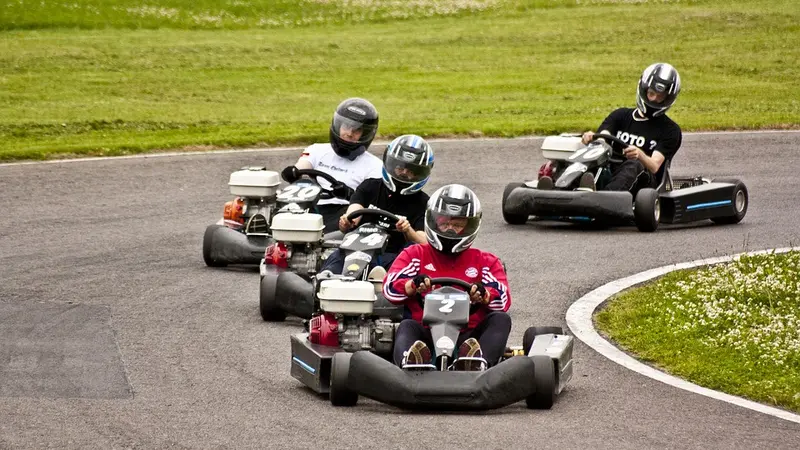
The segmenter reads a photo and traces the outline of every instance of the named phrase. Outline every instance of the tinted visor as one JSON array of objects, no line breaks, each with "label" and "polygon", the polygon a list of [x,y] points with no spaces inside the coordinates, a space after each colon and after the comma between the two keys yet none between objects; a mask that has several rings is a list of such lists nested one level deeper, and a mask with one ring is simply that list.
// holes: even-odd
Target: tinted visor
[{"label": "tinted visor", "polygon": [[426,164],[420,164],[420,160],[426,156],[422,153],[414,152],[401,149],[398,157],[385,155],[384,166],[388,174],[392,177],[398,180],[411,183],[422,181],[430,175],[431,171],[431,167]]},{"label": "tinted visor", "polygon": [[342,139],[349,142],[360,143],[369,142],[374,138],[377,128],[377,123],[367,124],[345,117],[335,112],[332,127],[333,131]]},{"label": "tinted visor", "polygon": [[480,225],[481,220],[480,217],[467,217],[428,210],[425,218],[427,227],[440,235],[455,237],[464,237],[472,235],[476,233]]}]

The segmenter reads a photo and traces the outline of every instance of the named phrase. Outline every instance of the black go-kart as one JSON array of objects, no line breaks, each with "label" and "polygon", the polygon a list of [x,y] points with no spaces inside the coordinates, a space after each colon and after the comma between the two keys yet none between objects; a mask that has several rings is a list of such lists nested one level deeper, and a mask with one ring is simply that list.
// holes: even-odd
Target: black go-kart
[{"label": "black go-kart", "polygon": [[423,324],[430,326],[435,349],[435,359],[432,364],[401,368],[391,362],[391,348],[382,354],[369,348],[353,352],[349,349],[312,343],[305,332],[291,337],[292,350],[291,375],[320,394],[328,393],[330,402],[335,406],[355,406],[360,395],[402,409],[419,410],[486,410],[499,408],[524,400],[529,409],[549,409],[572,377],[573,369],[572,365],[573,337],[564,335],[560,327],[532,327],[526,330],[521,347],[508,348],[498,364],[486,370],[483,358],[468,358],[480,361],[483,371],[457,371],[453,356],[460,329],[468,323],[471,306],[466,292],[452,287],[457,286],[467,290],[471,285],[461,280],[450,278],[433,278],[431,283],[440,287],[428,293],[424,300]]},{"label": "black go-kart", "polygon": [[[333,186],[341,183],[326,173],[312,169],[297,170],[300,178],[282,189],[277,189],[281,181],[279,173],[260,167],[251,167],[232,173],[229,180],[230,192],[237,197],[224,205],[222,220],[207,227],[203,241],[203,257],[206,264],[212,267],[224,267],[232,264],[243,265],[263,264],[266,249],[275,242],[296,243],[301,250],[297,254],[310,252],[307,261],[313,266],[318,258],[317,247],[324,238],[317,239],[317,222],[321,223],[321,215],[312,212],[319,199],[334,198]],[[317,178],[325,179],[332,187],[323,189]],[[298,256],[293,264],[299,269],[303,269]],[[274,227],[282,239],[275,239],[272,232]],[[284,213],[293,215],[282,217]]]},{"label": "black go-kart", "polygon": [[[280,254],[274,253],[272,257],[265,257],[260,284],[259,302],[262,318],[266,321],[283,321],[289,315],[309,320],[320,307],[319,286],[335,284],[337,288],[337,295],[349,296],[347,289],[351,287],[356,290],[352,295],[359,296],[361,291],[368,288],[378,295],[379,304],[378,309],[396,310],[382,297],[381,288],[385,269],[379,266],[369,271],[366,270],[370,262],[382,254],[388,243],[389,233],[396,232],[395,224],[400,219],[390,212],[375,208],[363,208],[352,212],[347,216],[351,220],[364,216],[377,216],[377,223],[363,223],[335,242],[344,253],[344,265],[342,274],[324,274],[312,273],[306,265],[305,272],[285,270],[292,267],[291,258],[295,255],[282,250]],[[305,259],[300,259],[298,264],[307,264]],[[331,279],[331,275],[339,281],[324,282]]]},{"label": "black go-kart", "polygon": [[579,135],[564,134],[547,137],[542,144],[543,155],[548,161],[543,167],[555,182],[551,189],[538,189],[538,180],[509,183],[504,190],[502,198],[502,214],[506,222],[513,225],[525,224],[532,215],[537,219],[573,222],[593,222],[607,226],[635,225],[640,231],[651,232],[656,230],[661,223],[668,224],[687,223],[710,219],[717,224],[732,224],[740,222],[746,214],[749,201],[747,188],[740,179],[673,178],[670,172],[671,160],[665,161],[656,176],[658,183],[657,189],[646,187],[638,190],[635,197],[629,192],[582,190],[579,180],[586,172],[593,174],[595,183],[600,188],[612,177],[608,166],[613,148],[604,140],[616,142],[624,146],[629,145],[615,136],[596,133],[594,141],[584,147]]}]

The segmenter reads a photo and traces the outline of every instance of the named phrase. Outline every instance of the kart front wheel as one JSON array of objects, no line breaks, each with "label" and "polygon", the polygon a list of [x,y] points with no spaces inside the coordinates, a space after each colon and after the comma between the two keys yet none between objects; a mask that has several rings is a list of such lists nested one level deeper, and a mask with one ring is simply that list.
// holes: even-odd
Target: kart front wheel
[{"label": "kart front wheel", "polygon": [[634,220],[637,227],[640,231],[647,232],[654,232],[658,227],[660,219],[660,203],[659,194],[655,189],[649,188],[642,188],[636,195],[634,203]]},{"label": "kart front wheel", "polygon": [[345,352],[338,352],[333,355],[331,363],[330,384],[329,398],[332,406],[355,406],[358,399],[358,394],[348,389],[347,385],[349,374],[350,359],[353,354]]},{"label": "kart front wheel", "polygon": [[532,357],[534,362],[534,376],[535,392],[526,398],[526,404],[529,409],[550,409],[555,401],[556,380],[555,375],[555,367],[553,361],[549,356],[543,355],[536,355]]},{"label": "kart front wheel", "polygon": [[749,203],[749,197],[747,189],[743,182],[737,179],[714,179],[713,182],[721,182],[734,184],[734,187],[732,195],[733,208],[734,214],[729,216],[710,218],[714,223],[721,224],[733,224],[738,223],[743,219],[746,214]]},{"label": "kart front wheel", "polygon": [[502,198],[502,202],[501,206],[502,210],[502,215],[504,219],[508,224],[517,225],[525,224],[528,219],[528,215],[523,215],[508,213],[506,210],[506,202],[508,197],[513,190],[519,187],[523,187],[526,185],[523,183],[510,183],[505,187]]}]

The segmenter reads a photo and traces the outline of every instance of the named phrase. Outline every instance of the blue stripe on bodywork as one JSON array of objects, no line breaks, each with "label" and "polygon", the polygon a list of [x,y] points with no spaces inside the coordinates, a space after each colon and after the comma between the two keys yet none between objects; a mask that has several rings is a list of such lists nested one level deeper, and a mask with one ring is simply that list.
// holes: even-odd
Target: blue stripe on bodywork
[{"label": "blue stripe on bodywork", "polygon": [[721,206],[732,204],[732,200],[725,200],[723,201],[711,202],[692,205],[687,206],[685,210],[691,210],[711,208]]},{"label": "blue stripe on bodywork", "polygon": [[299,365],[307,371],[313,374],[317,371],[312,367],[298,358],[296,357],[292,357],[293,361],[297,362]]}]

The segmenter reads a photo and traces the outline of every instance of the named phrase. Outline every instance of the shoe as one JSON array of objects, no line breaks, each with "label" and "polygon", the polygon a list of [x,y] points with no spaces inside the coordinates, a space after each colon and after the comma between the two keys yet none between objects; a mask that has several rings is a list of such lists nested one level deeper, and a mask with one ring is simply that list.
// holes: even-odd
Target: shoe
[{"label": "shoe", "polygon": [[585,172],[581,177],[579,181],[579,186],[577,190],[588,191],[596,191],[595,180],[593,175],[589,172]]},{"label": "shoe", "polygon": [[550,190],[554,189],[554,182],[552,178],[548,176],[543,176],[538,179],[537,186],[536,188],[540,190]]},{"label": "shoe", "polygon": [[467,371],[479,371],[484,369],[487,364],[483,357],[479,342],[474,338],[469,338],[460,345],[458,351],[458,357],[453,365],[454,370]]},{"label": "shoe", "polygon": [[432,360],[431,352],[427,345],[423,341],[417,340],[411,346],[404,354],[403,363],[402,365],[404,369],[408,366],[430,365]]}]

